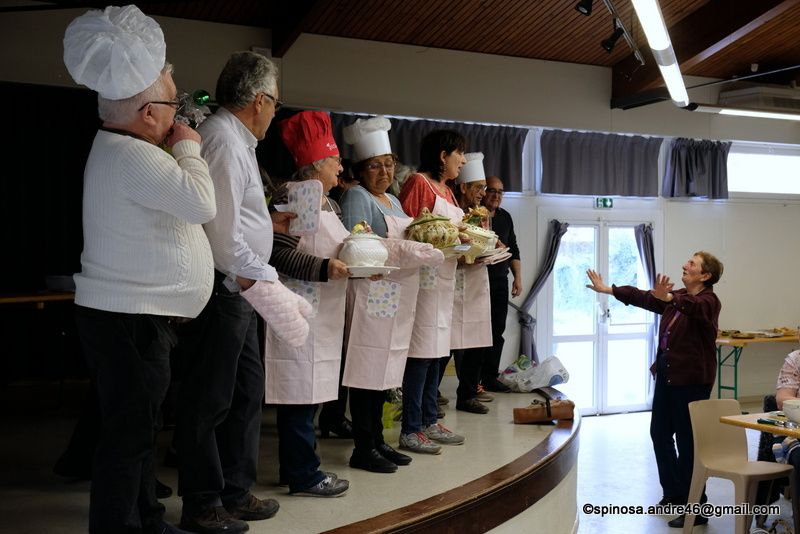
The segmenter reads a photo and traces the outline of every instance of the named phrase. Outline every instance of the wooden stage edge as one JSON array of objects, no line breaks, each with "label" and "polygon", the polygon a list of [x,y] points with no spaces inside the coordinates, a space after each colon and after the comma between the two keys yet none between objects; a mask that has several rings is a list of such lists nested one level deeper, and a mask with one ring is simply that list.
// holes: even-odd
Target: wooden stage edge
[{"label": "wooden stage edge", "polygon": [[538,445],[523,455],[493,472],[461,486],[435,496],[383,514],[324,532],[323,534],[402,533],[435,532],[482,533],[494,528],[526,510],[555,488],[578,463],[580,417],[576,412],[574,421],[559,421],[548,436]]}]

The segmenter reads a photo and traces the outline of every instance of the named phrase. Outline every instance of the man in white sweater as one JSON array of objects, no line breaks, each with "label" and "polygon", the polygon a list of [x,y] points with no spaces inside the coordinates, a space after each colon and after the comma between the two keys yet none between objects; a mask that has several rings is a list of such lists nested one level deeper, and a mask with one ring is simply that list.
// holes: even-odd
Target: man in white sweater
[{"label": "man in white sweater", "polygon": [[[76,321],[83,350],[97,389],[101,410],[102,430],[93,461],[89,529],[92,534],[127,532],[158,534],[180,531],[163,522],[164,508],[155,497],[154,440],[158,414],[170,380],[169,354],[177,339],[171,323],[197,316],[210,296],[213,280],[212,252],[201,225],[215,216],[214,191],[207,164],[200,155],[200,135],[192,129],[173,120],[179,105],[171,65],[165,62],[164,36],[156,23],[133,6],[88,12],[71,23],[65,35],[65,62],[74,80],[98,91],[99,114],[103,124],[94,141],[84,174],[82,272],[76,275]],[[158,145],[170,147],[171,155]]]},{"label": "man in white sweater", "polygon": [[213,250],[215,273],[214,293],[202,314],[181,333],[181,343],[191,360],[186,368],[179,395],[176,431],[179,471],[179,493],[183,498],[181,528],[206,534],[246,532],[247,521],[268,519],[278,511],[278,503],[272,499],[259,499],[250,492],[256,481],[265,377],[257,333],[256,308],[270,324],[301,345],[309,330],[303,315],[310,313],[310,305],[280,284],[276,270],[268,264],[273,244],[273,227],[267,208],[255,152],[257,142],[262,139],[279,105],[277,89],[277,67],[264,56],[250,52],[235,52],[231,57],[217,79],[216,96],[220,109],[198,128],[203,137],[203,155],[209,166],[215,189],[218,216],[204,226]]}]

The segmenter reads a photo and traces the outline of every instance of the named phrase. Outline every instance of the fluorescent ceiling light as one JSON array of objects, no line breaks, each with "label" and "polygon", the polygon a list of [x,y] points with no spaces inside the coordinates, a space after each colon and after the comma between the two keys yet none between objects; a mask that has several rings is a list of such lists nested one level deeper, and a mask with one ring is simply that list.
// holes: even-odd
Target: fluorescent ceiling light
[{"label": "fluorescent ceiling light", "polygon": [[787,113],[765,110],[741,108],[724,107],[705,104],[692,103],[686,108],[692,111],[695,111],[725,115],[758,118],[785,120],[800,121],[800,114]]},{"label": "fluorescent ceiling light", "polygon": [[657,0],[632,0],[635,11],[644,31],[655,60],[658,65],[672,100],[679,108],[689,105],[688,95],[681,75],[679,66],[673,50],[668,32],[658,4]]},{"label": "fluorescent ceiling light", "polygon": [[677,106],[682,107],[689,105],[689,100],[686,88],[679,67],[674,63],[666,66],[658,65],[671,98]]},{"label": "fluorescent ceiling light", "polygon": [[664,50],[671,46],[671,42],[658,4],[656,0],[632,0],[633,5],[646,36],[650,47],[655,50]]}]

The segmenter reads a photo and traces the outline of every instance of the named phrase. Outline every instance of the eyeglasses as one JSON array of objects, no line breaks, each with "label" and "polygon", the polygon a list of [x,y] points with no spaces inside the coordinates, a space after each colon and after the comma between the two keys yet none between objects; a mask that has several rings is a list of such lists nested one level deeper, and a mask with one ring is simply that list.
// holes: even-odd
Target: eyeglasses
[{"label": "eyeglasses", "polygon": [[366,164],[364,167],[368,172],[376,173],[383,169],[387,172],[394,170],[396,166],[396,162],[392,161],[387,163],[379,162],[374,162]]},{"label": "eyeglasses", "polygon": [[271,100],[273,101],[274,107],[276,111],[281,107],[285,104],[284,103],[273,96],[265,92],[262,92],[262,94]]},{"label": "eyeglasses", "polygon": [[486,185],[476,184],[478,183],[474,183],[472,184],[468,184],[468,188],[478,191],[486,191]]},{"label": "eyeglasses", "polygon": [[486,188],[485,190],[486,194],[494,194],[503,195],[504,191],[503,189],[490,188]]},{"label": "eyeglasses", "polygon": [[175,99],[167,101],[150,101],[143,104],[137,111],[142,111],[146,106],[152,104],[156,104],[172,106],[176,111],[177,114],[185,105],[188,94],[186,93],[182,93],[177,95]]}]

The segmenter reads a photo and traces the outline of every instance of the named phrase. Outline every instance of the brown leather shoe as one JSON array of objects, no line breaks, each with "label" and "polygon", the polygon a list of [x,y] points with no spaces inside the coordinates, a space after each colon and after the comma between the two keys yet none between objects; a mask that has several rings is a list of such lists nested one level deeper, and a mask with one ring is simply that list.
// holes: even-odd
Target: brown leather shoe
[{"label": "brown leather shoe", "polygon": [[273,499],[260,499],[256,497],[251,493],[248,493],[245,499],[238,504],[229,503],[225,505],[226,510],[236,519],[249,521],[269,519],[275,515],[279,509],[279,505],[277,501]]},{"label": "brown leather shoe", "polygon": [[240,534],[249,530],[249,525],[244,521],[235,518],[222,506],[207,508],[196,514],[188,515],[184,510],[179,527],[182,529],[201,534]]}]

